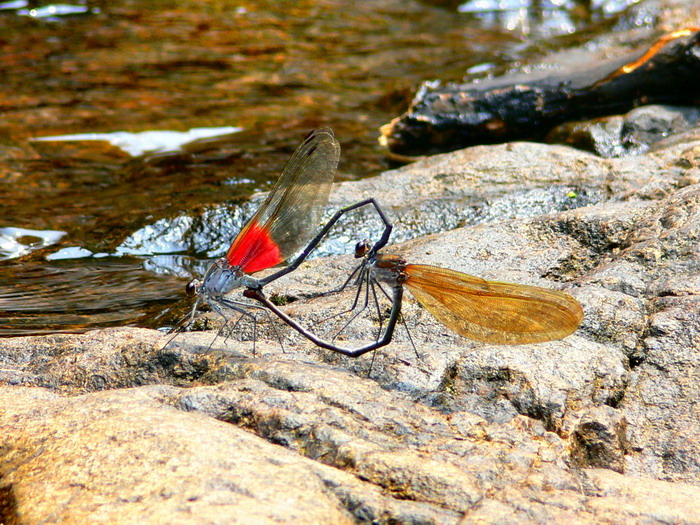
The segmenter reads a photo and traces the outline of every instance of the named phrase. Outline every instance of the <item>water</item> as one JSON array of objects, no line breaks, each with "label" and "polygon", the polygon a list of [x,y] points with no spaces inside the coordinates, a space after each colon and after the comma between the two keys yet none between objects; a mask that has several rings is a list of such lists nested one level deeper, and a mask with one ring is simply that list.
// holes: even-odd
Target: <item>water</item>
[{"label": "water", "polygon": [[[378,128],[405,109],[419,82],[429,79],[455,80],[492,74],[531,53],[575,42],[575,31],[611,25],[607,12],[624,2],[597,3],[590,13],[573,2],[553,3],[541,9],[523,5],[475,9],[473,2],[366,1],[241,2],[188,0],[172,2],[147,1],[75,2],[63,4],[21,1],[0,3],[1,66],[0,111],[0,336],[82,330],[90,327],[149,323],[182,296],[183,284],[230,241],[231,233],[252,207],[247,201],[252,192],[268,188],[306,131],[323,124],[333,127],[344,149],[337,181],[374,175],[388,166],[377,143]],[[174,234],[179,225],[200,217],[202,212],[223,229],[213,246],[184,243]],[[230,210],[222,219],[218,210]]]}]

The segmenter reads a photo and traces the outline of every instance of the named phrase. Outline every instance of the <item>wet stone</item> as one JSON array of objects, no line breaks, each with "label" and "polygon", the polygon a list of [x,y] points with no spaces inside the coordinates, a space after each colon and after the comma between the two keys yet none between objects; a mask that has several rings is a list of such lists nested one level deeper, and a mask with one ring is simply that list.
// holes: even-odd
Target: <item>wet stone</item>
[{"label": "wet stone", "polygon": [[548,142],[568,144],[581,149],[594,152],[604,158],[609,158],[638,155],[652,148],[658,143],[671,136],[693,129],[700,119],[700,111],[693,107],[649,105],[633,109],[625,115],[598,118],[591,121],[567,123],[557,127],[548,134]]}]

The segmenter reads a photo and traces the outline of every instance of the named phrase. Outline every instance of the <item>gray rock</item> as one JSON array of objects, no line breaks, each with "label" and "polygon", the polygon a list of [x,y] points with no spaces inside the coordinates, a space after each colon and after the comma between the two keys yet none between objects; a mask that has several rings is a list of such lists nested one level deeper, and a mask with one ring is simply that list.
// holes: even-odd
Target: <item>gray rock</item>
[{"label": "gray rock", "polygon": [[700,110],[693,107],[648,105],[636,108],[622,116],[618,115],[603,117],[590,121],[566,123],[553,129],[548,136],[550,142],[563,143],[594,152],[604,158],[638,155],[654,147],[663,147],[663,140],[692,129],[700,119]]},{"label": "gray rock", "polygon": [[[340,184],[332,198],[335,206],[376,194],[396,219],[397,234],[433,210],[448,205],[473,218],[450,230],[388,247],[387,252],[401,253],[411,262],[443,266],[486,278],[567,290],[582,303],[586,317],[576,334],[562,341],[512,347],[467,342],[443,326],[406,294],[403,313],[418,355],[401,325],[389,347],[355,360],[320,350],[275,320],[260,315],[255,345],[250,324],[243,323],[217,339],[212,331],[180,334],[172,341],[158,332],[131,328],[0,340],[0,518],[8,523],[121,521],[224,522],[329,522],[426,523],[543,521],[692,523],[700,521],[700,425],[699,400],[700,293],[700,130],[695,128],[641,157],[605,160],[561,146],[518,144],[477,148],[438,156],[365,181]],[[349,255],[311,261],[267,289],[290,301],[285,311],[326,338],[334,337],[348,317],[326,318],[347,308],[355,292],[319,296],[342,283],[357,262]],[[515,203],[570,187],[592,188],[604,197],[595,203],[569,209],[541,204],[522,214]],[[378,322],[371,306],[337,336],[345,345],[354,347],[375,337]],[[349,230],[348,243],[377,231]]]},{"label": "gray rock", "polygon": [[[45,389],[7,386],[0,389],[3,410],[0,414],[3,488],[5,519],[20,522],[58,521],[81,522],[262,522],[340,523],[366,521],[381,523],[450,523],[486,515],[489,522],[522,517],[525,508],[533,521],[574,517],[580,521],[607,520],[698,520],[696,504],[700,489],[676,483],[672,492],[662,482],[646,481],[637,485],[595,470],[569,470],[565,442],[534,420],[519,415],[507,424],[492,424],[463,412],[447,414],[415,402],[410,396],[381,388],[372,380],[355,377],[340,369],[284,358],[235,360],[208,355],[210,362],[226,366],[239,378],[209,386],[150,386],[64,397]],[[114,342],[128,340],[128,334],[147,340],[146,331],[110,330],[101,345],[104,354],[125,352]],[[639,506],[638,500],[650,496],[655,487],[664,498],[664,506]],[[73,336],[77,342],[92,336]]]},{"label": "gray rock", "polygon": [[328,468],[284,450],[237,427],[218,422],[201,414],[187,414],[157,401],[169,390],[153,387],[145,390],[120,390],[65,399],[42,389],[4,388],[0,390],[4,409],[2,413],[2,479],[5,494],[12,496],[12,507],[0,505],[4,510],[3,522],[22,523],[68,522],[73,523],[132,523],[251,522],[268,523],[302,519],[306,522],[351,523],[350,515],[326,487],[327,480],[320,473]]},{"label": "gray rock", "polygon": [[[154,521],[287,521],[293,511],[298,522],[454,523],[460,519],[485,521],[698,522],[698,411],[698,319],[700,188],[693,184],[673,189],[662,200],[637,200],[631,190],[626,202],[610,202],[547,215],[464,227],[390,248],[412,261],[440,265],[486,277],[568,290],[582,302],[587,317],[577,334],[562,341],[516,347],[477,344],[457,337],[407,296],[404,313],[420,356],[416,357],[404,331],[397,332],[395,344],[357,361],[320,350],[283,327],[284,354],[267,319],[260,318],[260,339],[253,350],[248,326],[226,339],[209,332],[181,334],[165,348],[166,336],[144,329],[112,329],[81,334],[5,339],[0,346],[2,401],[0,410],[3,517],[6,521],[133,521],[145,516]],[[270,291],[302,298],[285,307],[303,324],[331,331],[318,321],[353,295],[312,297],[338,284],[356,262],[347,256],[313,261],[270,287]],[[370,314],[343,331],[344,342],[353,345],[377,327]],[[685,159],[697,167],[692,147],[684,147]]]}]

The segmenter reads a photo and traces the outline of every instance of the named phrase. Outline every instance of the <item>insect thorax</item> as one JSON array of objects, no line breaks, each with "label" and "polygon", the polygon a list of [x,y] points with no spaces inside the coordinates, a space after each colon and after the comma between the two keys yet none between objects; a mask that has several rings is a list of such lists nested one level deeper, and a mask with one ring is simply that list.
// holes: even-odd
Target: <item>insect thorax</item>
[{"label": "insect thorax", "polygon": [[219,296],[224,295],[231,291],[244,285],[248,285],[247,281],[251,278],[243,272],[239,266],[232,266],[224,259],[219,259],[210,267],[205,275],[201,288],[202,292],[208,296]]},{"label": "insect thorax", "polygon": [[394,285],[401,281],[406,263],[405,259],[398,255],[385,255],[377,254],[368,264],[374,278],[379,281]]}]

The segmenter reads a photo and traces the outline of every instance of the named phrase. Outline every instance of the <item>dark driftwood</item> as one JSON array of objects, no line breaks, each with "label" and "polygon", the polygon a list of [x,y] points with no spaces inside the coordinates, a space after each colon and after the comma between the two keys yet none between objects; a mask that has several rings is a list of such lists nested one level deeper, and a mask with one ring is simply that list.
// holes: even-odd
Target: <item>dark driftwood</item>
[{"label": "dark driftwood", "polygon": [[449,151],[476,144],[486,144],[517,140],[539,140],[553,127],[563,122],[625,112],[636,106],[649,103],[682,105],[700,103],[700,28],[686,28],[664,36],[649,48],[587,69],[582,68],[545,74],[509,76],[470,84],[455,84],[423,89],[407,112],[382,128],[382,141],[394,155],[413,155]]}]

